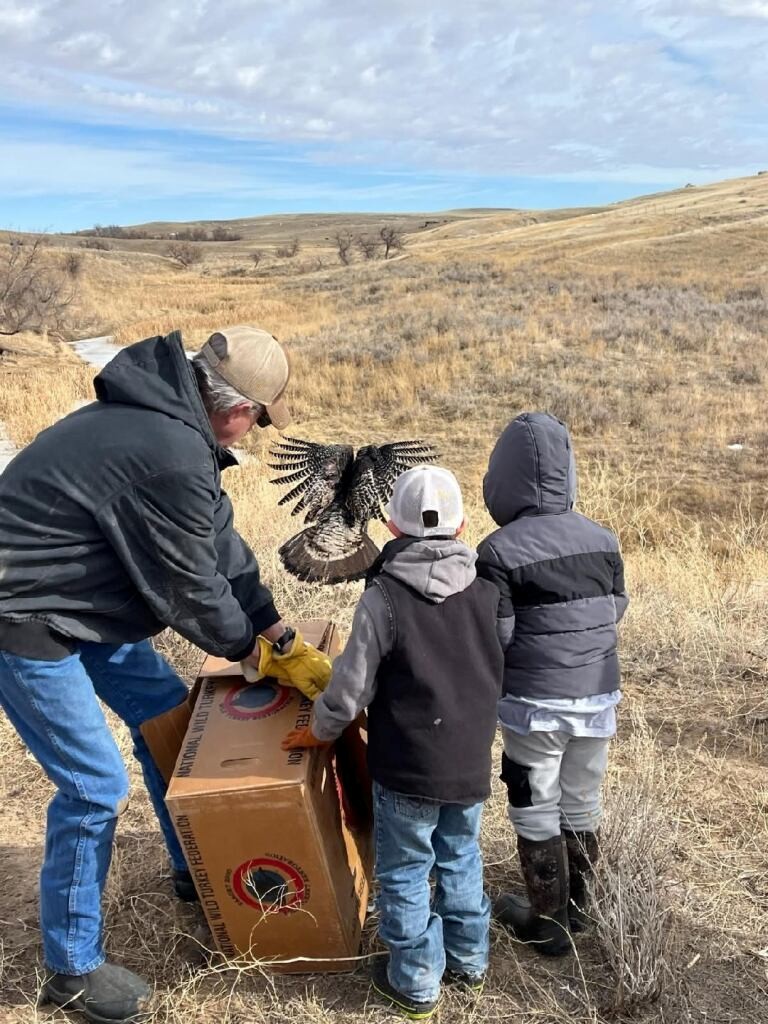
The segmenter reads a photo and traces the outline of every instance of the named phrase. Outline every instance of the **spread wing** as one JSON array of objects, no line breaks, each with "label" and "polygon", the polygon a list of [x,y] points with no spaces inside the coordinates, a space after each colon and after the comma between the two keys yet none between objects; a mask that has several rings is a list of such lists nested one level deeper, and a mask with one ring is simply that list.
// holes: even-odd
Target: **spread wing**
[{"label": "spread wing", "polygon": [[344,445],[324,445],[293,438],[286,438],[270,450],[272,461],[267,465],[285,474],[270,481],[279,485],[292,485],[291,489],[279,499],[280,506],[296,500],[292,515],[305,512],[305,522],[311,522],[341,494],[345,472],[353,460],[353,447]]},{"label": "spread wing", "polygon": [[347,505],[354,519],[365,524],[372,518],[377,518],[384,522],[383,508],[391,498],[395,481],[406,469],[434,461],[437,453],[433,447],[421,441],[414,440],[390,443],[380,446],[366,446],[359,450],[352,470],[349,487],[346,494]]},{"label": "spread wing", "polygon": [[380,552],[367,533],[368,522],[375,516],[383,520],[382,508],[390,499],[395,480],[405,469],[434,460],[436,452],[421,441],[397,442],[380,446],[365,446],[354,459],[350,446],[324,445],[288,438],[272,450],[273,467],[286,473],[272,482],[295,486],[280,500],[281,504],[298,499],[292,515],[304,511],[309,525],[281,546],[280,555],[286,569],[299,578],[310,582],[337,583],[362,578]]}]

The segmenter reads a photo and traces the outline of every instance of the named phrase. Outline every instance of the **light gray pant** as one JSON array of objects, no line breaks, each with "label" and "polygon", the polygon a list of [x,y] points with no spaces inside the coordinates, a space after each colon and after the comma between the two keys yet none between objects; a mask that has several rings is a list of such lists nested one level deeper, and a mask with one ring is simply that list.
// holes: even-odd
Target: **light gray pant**
[{"label": "light gray pant", "polygon": [[509,816],[518,834],[530,840],[539,841],[558,835],[563,827],[572,831],[597,831],[601,817],[601,787],[607,764],[609,738],[575,737],[565,732],[532,732],[527,735],[520,735],[508,729],[502,729],[505,755],[502,767],[502,778],[507,785],[509,794]]}]

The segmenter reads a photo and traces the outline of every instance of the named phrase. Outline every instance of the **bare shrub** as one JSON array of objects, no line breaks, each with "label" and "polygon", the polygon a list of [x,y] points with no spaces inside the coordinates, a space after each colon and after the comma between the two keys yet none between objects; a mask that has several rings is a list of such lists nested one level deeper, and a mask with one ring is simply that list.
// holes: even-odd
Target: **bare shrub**
[{"label": "bare shrub", "polygon": [[349,232],[343,231],[339,231],[334,236],[334,241],[336,246],[337,254],[339,261],[345,266],[349,265],[351,258],[351,252],[354,241],[353,237]]},{"label": "bare shrub", "polygon": [[209,241],[209,234],[207,230],[201,227],[194,227],[180,230],[171,236],[177,241]]},{"label": "bare shrub", "polygon": [[63,267],[67,275],[71,278],[78,278],[83,268],[83,260],[81,255],[75,252],[70,252],[65,255],[63,262]]},{"label": "bare shrub", "polygon": [[85,238],[79,243],[80,247],[91,250],[106,251],[111,251],[112,245],[103,239],[104,238],[94,236]]},{"label": "bare shrub", "polygon": [[300,252],[301,244],[298,237],[293,237],[287,244],[277,248],[276,255],[280,258],[293,258]]},{"label": "bare shrub", "polygon": [[438,270],[439,281],[452,284],[469,285],[474,285],[494,283],[499,283],[503,280],[504,274],[500,268],[488,261],[481,261],[470,264],[466,264],[453,262],[442,265]]},{"label": "bare shrub", "polygon": [[610,411],[597,394],[593,390],[558,382],[544,389],[539,397],[542,408],[568,424],[570,428],[579,433],[596,433],[608,426],[612,419]]},{"label": "bare shrub", "polygon": [[379,235],[384,246],[384,259],[389,259],[392,253],[402,251],[405,245],[404,233],[401,229],[393,225],[386,225],[380,229]]},{"label": "bare shrub", "polygon": [[46,330],[59,333],[63,330],[69,308],[75,297],[74,285],[46,257],[44,241],[38,238],[28,242],[16,235],[4,246],[0,260],[0,335],[9,336],[25,331],[40,333]]},{"label": "bare shrub", "polygon": [[260,265],[264,258],[265,253],[261,250],[254,250],[250,255],[251,260],[256,268]]},{"label": "bare shrub", "polygon": [[211,240],[217,242],[230,242],[242,240],[242,235],[237,233],[226,227],[221,225],[216,225],[211,232]]},{"label": "bare shrub", "polygon": [[358,236],[356,243],[359,250],[364,259],[368,260],[372,260],[376,258],[383,241],[379,238],[368,236]]},{"label": "bare shrub", "polygon": [[727,376],[731,383],[738,385],[758,385],[762,383],[763,375],[763,371],[755,362],[740,366],[736,365],[729,368],[727,372]]},{"label": "bare shrub", "polygon": [[159,236],[153,236],[148,230],[137,228],[125,228],[119,225],[101,225],[97,224],[92,228],[82,230],[75,232],[76,235],[101,238],[106,237],[125,239],[146,239]]},{"label": "bare shrub", "polygon": [[681,927],[673,911],[670,875],[674,850],[674,834],[659,808],[659,793],[663,788],[661,778],[654,778],[654,743],[644,721],[635,715],[630,761],[644,766],[644,771],[625,776],[609,802],[609,809],[601,835],[601,859],[590,887],[593,898],[591,912],[598,946],[613,983],[609,998],[611,1011],[624,1013],[678,994],[683,945]]},{"label": "bare shrub", "polygon": [[184,241],[177,240],[169,244],[166,249],[166,254],[182,266],[186,268],[201,262],[202,258],[202,252],[192,244]]}]

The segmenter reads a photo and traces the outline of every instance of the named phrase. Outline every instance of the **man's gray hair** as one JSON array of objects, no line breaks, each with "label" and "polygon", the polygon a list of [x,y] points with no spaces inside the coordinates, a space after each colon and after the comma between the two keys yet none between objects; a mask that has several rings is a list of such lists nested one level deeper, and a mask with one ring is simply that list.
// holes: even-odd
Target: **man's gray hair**
[{"label": "man's gray hair", "polygon": [[208,413],[224,413],[238,405],[248,403],[254,410],[262,410],[263,406],[252,401],[234,388],[209,364],[205,357],[198,353],[192,358],[192,365],[204,405]]}]

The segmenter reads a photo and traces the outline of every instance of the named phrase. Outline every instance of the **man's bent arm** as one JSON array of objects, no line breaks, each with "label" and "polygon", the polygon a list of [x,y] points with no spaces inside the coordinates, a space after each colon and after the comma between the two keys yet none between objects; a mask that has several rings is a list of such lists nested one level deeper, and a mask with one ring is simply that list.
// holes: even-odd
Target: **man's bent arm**
[{"label": "man's bent arm", "polygon": [[233,593],[230,583],[219,570],[214,527],[215,494],[207,474],[198,467],[188,467],[148,477],[113,495],[97,512],[98,524],[143,598],[158,619],[207,652],[235,661],[247,657],[252,651],[259,631]]}]

